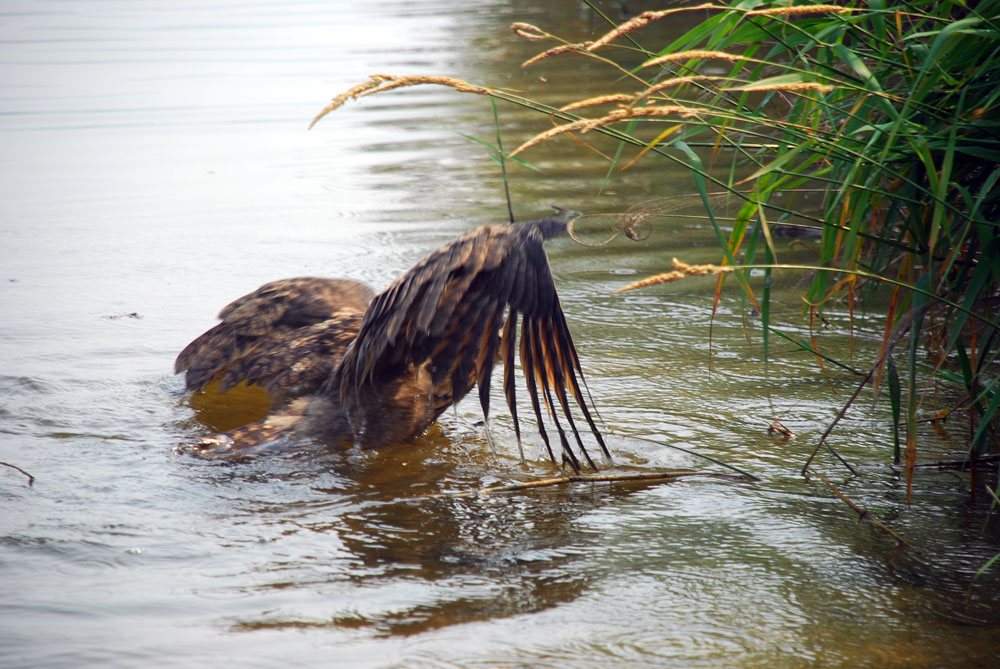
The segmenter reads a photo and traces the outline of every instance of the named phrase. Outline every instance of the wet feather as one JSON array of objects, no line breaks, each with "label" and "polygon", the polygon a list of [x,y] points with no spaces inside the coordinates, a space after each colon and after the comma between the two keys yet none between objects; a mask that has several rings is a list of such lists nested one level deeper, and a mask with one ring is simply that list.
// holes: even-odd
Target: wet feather
[{"label": "wet feather", "polygon": [[[503,362],[503,394],[511,414],[519,447],[522,438],[516,403],[515,357],[519,355],[528,396],[549,457],[556,462],[546,423],[554,427],[561,443],[561,461],[579,471],[582,461],[595,468],[572,414],[571,396],[605,455],[607,451],[581,389],[583,374],[556,291],[542,242],[567,230],[565,218],[555,217],[525,224],[482,226],[427,256],[375,297],[361,284],[309,278],[272,282],[230,304],[221,313],[222,322],[195,340],[177,357],[177,371],[187,371],[189,388],[196,389],[218,377],[226,389],[242,381],[259,384],[273,392],[307,394],[306,409],[282,418],[281,426],[308,425],[313,432],[359,441],[365,445],[380,445],[409,438],[429,425],[448,405],[458,402],[476,386],[484,417],[488,419],[491,375],[496,362]],[[274,431],[243,429],[239,434],[270,434]]]}]

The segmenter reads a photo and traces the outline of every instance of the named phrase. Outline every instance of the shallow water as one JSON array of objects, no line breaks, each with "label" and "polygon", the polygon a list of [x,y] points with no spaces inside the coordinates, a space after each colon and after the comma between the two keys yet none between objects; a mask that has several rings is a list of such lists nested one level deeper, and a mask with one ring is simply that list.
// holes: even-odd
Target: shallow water
[{"label": "shallow water", "polygon": [[[565,101],[599,89],[608,76],[586,61],[555,61],[522,72],[517,65],[537,50],[506,30],[517,19],[585,37],[600,20],[575,3],[480,2],[462,11],[440,2],[156,3],[7,2],[0,15],[0,315],[0,458],[35,475],[34,485],[12,468],[0,471],[0,663],[4,666],[268,666],[309,662],[350,666],[723,665],[988,666],[1000,655],[997,569],[971,581],[977,569],[1000,549],[999,527],[958,474],[922,470],[908,508],[902,479],[887,466],[891,445],[888,408],[865,394],[830,440],[861,473],[853,478],[827,454],[817,467],[846,494],[915,545],[909,550],[865,523],[816,479],[804,480],[797,471],[856,381],[776,342],[766,372],[756,335],[744,336],[753,314],[730,287],[712,318],[712,281],[699,279],[623,295],[612,291],[665,265],[670,257],[715,262],[714,233],[696,218],[663,222],[648,241],[584,248],[565,240],[550,243],[550,260],[593,396],[607,425],[718,458],[762,478],[754,484],[699,477],[661,485],[582,486],[478,497],[431,496],[554,473],[529,434],[529,471],[521,467],[509,418],[495,395],[489,450],[475,401],[464,403],[413,444],[373,453],[305,445],[248,462],[210,462],[175,453],[174,446],[205,432],[172,372],[173,357],[228,301],[271,279],[300,275],[351,276],[381,288],[425,253],[473,226],[506,217],[500,173],[483,148],[457,133],[494,139],[489,102],[436,87],[399,91],[350,103],[307,132],[306,125],[329,98],[376,72],[448,74]],[[585,148],[565,139],[525,155],[544,172],[510,168],[517,216],[540,216],[551,203],[600,214],[691,189],[682,172],[650,162],[615,176],[601,192],[604,169]],[[717,467],[679,450],[616,435],[610,442],[622,471]],[[926,460],[953,456],[964,448],[962,424],[922,435]],[[548,126],[546,120],[501,106],[507,145]],[[781,322],[802,333],[792,275],[778,284]],[[834,312],[821,341],[843,358],[847,315]],[[857,367],[871,358],[870,328],[854,340]],[[776,416],[796,434],[789,442],[767,434],[767,419]],[[782,242],[783,261],[808,260],[808,251]]]}]

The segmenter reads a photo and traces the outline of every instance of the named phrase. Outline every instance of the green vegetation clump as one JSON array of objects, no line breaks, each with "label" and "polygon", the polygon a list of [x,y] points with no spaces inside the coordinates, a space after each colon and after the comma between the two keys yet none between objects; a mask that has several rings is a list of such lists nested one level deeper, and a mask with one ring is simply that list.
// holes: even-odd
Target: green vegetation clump
[{"label": "green vegetation clump", "polygon": [[[768,274],[776,267],[772,233],[777,223],[817,228],[819,257],[803,300],[817,317],[835,299],[851,305],[881,288],[891,291],[880,355],[863,382],[879,383],[884,375],[897,421],[895,459],[904,451],[909,479],[916,460],[916,422],[922,395],[936,381],[961,386],[965,399],[956,408],[968,413],[970,425],[969,459],[975,464],[996,444],[1000,389],[997,372],[1000,245],[997,222],[1000,203],[1000,3],[915,2],[894,6],[878,2],[846,6],[748,2],[725,7],[709,4],[644,13],[617,26],[592,43],[563,44],[540,55],[541,59],[573,53],[603,60],[623,73],[618,90],[563,106],[563,122],[520,146],[514,153],[560,134],[600,131],[640,148],[640,155],[687,163],[711,217],[714,206],[709,190],[724,190],[743,201],[734,229],[724,237],[718,227],[727,266],[733,268],[756,264]],[[694,10],[708,17],[670,44],[652,51],[642,44],[646,26]],[[743,271],[733,273],[761,311],[765,347],[770,330],[768,291],[754,295]],[[518,25],[514,30],[531,39],[558,39],[534,26]]]}]

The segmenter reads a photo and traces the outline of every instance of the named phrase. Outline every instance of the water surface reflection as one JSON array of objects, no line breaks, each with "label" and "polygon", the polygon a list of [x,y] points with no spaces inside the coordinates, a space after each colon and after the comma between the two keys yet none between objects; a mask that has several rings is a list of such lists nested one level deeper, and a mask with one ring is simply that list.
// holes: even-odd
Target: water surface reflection
[{"label": "water surface reflection", "polygon": [[[248,462],[207,462],[174,453],[174,446],[212,428],[169,372],[178,349],[207,327],[220,306],[269,280],[302,275],[348,276],[381,288],[421,256],[474,225],[505,218],[499,171],[483,149],[453,130],[493,141],[489,103],[432,88],[388,94],[349,105],[308,133],[304,127],[329,98],[378,71],[447,74],[565,101],[612,79],[592,62],[566,60],[523,71],[517,66],[537,48],[513,39],[506,25],[520,19],[586,37],[600,21],[577,2],[359,3],[302,1],[289,4],[165,3],[9,3],[0,26],[0,233],[0,353],[0,456],[37,476],[32,487],[15,471],[0,468],[0,584],[0,664],[7,666],[195,666],[213,663],[373,666],[675,665],[859,666],[991,664],[997,655],[998,583],[994,569],[965,594],[974,572],[1000,549],[1000,530],[983,499],[969,500],[962,479],[937,471],[920,471],[911,508],[899,475],[884,465],[891,435],[888,406],[850,412],[830,442],[862,472],[857,478],[824,459],[822,469],[842,491],[916,545],[909,551],[862,523],[818,481],[803,481],[796,471],[856,379],[844,370],[819,370],[793,345],[774,341],[765,371],[751,307],[731,290],[712,308],[713,279],[696,279],[631,295],[612,292],[677,256],[688,262],[718,262],[714,232],[698,219],[672,220],[640,244],[621,240],[594,249],[559,241],[550,247],[551,266],[596,404],[609,427],[707,453],[762,476],[756,485],[703,479],[648,486],[591,485],[476,498],[429,497],[552,472],[534,435],[527,434],[529,469],[519,463],[512,425],[494,397],[492,455],[474,402],[459,407],[411,447],[368,453],[307,444]],[[543,172],[511,167],[516,214],[532,218],[556,204],[603,215],[687,189],[683,172],[643,163],[609,180],[589,150],[566,138],[528,156]],[[708,466],[687,453],[617,435],[610,441],[619,463],[634,470]],[[808,337],[793,287],[800,275],[775,276],[775,318]],[[548,120],[503,107],[500,115],[509,145],[546,127]],[[842,334],[866,324],[834,308],[820,343],[844,359]],[[926,425],[929,458],[962,449],[962,428],[948,424],[940,435]],[[777,239],[783,261],[810,258],[809,243]],[[797,435],[780,441],[766,431],[775,416]],[[859,334],[853,352],[860,367],[874,342]]]}]

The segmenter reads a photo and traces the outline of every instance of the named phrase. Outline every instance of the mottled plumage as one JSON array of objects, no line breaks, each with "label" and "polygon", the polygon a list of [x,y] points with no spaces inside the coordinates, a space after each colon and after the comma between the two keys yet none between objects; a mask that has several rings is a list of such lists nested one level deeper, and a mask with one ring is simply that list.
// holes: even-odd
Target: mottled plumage
[{"label": "mottled plumage", "polygon": [[484,416],[488,417],[491,370],[498,359],[504,363],[504,393],[520,440],[513,369],[518,323],[521,331],[519,355],[538,428],[552,460],[556,460],[544,425],[542,404],[558,433],[564,460],[577,470],[581,465],[566,433],[572,433],[577,450],[594,469],[570,411],[570,396],[607,457],[607,450],[581,391],[582,370],[559,302],[542,242],[567,230],[565,218],[553,217],[516,225],[488,225],[473,230],[427,256],[375,298],[366,286],[350,281],[304,278],[273,282],[230,304],[220,315],[222,322],[192,342],[177,358],[176,371],[187,371],[187,387],[196,391],[218,377],[223,392],[242,381],[259,384],[283,402],[302,397],[261,422],[229,433],[234,448],[287,434],[351,440],[369,448],[402,442],[422,432],[445,410],[477,386]]},{"label": "mottled plumage", "polygon": [[175,373],[186,371],[185,379],[187,390],[201,390],[217,377],[220,381],[220,392],[224,393],[242,381],[263,386],[275,399],[274,405],[315,392],[335,368],[347,346],[357,334],[363,314],[374,294],[368,286],[351,280],[303,277],[270,282],[227,305],[219,314],[220,323],[191,342],[178,356],[175,363]]}]

